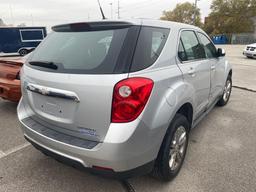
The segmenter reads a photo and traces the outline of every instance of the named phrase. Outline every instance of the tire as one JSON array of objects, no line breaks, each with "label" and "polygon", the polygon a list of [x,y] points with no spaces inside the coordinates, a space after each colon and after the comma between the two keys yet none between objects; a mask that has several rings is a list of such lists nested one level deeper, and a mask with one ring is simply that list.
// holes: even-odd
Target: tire
[{"label": "tire", "polygon": [[[153,168],[152,174],[153,176],[158,178],[164,181],[169,181],[176,177],[178,174],[182,166],[186,154],[188,142],[189,134],[189,130],[190,126],[188,121],[186,117],[180,114],[176,114],[172,122],[169,127],[165,136],[156,160],[154,170]],[[178,148],[178,151],[177,149],[174,141],[178,141],[179,140],[183,141],[182,148]],[[181,135],[184,134],[185,132],[185,139],[181,140]],[[174,154],[177,153],[176,155]]]},{"label": "tire", "polygon": [[228,102],[229,101],[232,90],[232,77],[229,75],[226,81],[223,94],[220,99],[217,103],[217,106],[221,106],[221,107],[226,105]]},{"label": "tire", "polygon": [[20,56],[24,56],[28,54],[30,52],[26,49],[21,49],[19,52]]}]

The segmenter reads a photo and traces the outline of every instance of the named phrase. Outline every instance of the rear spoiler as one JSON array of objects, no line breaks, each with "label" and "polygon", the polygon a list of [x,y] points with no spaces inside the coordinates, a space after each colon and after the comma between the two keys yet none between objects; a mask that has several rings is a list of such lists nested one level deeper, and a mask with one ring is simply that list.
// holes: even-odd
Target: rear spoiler
[{"label": "rear spoiler", "polygon": [[69,24],[59,25],[52,27],[52,30],[56,32],[79,32],[94,31],[109,30],[126,28],[130,27],[134,24],[128,22],[114,21],[103,21],[99,22],[89,22],[73,23]]}]

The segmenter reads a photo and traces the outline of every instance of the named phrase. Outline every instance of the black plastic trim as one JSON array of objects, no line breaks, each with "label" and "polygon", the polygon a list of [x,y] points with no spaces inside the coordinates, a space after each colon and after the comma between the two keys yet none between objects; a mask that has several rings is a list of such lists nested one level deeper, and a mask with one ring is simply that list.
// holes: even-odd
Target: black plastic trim
[{"label": "black plastic trim", "polygon": [[93,141],[88,140],[76,137],[59,132],[47,127],[40,123],[36,121],[29,117],[24,119],[23,118],[22,122],[31,129],[37,132],[38,133],[55,140],[63,143],[82,148],[87,149],[93,149],[97,144],[98,146],[99,142]]},{"label": "black plastic trim", "polygon": [[114,72],[116,74],[129,73],[131,68],[135,50],[137,45],[139,34],[140,34],[141,26],[134,26],[130,28],[128,32],[122,48],[118,58],[116,66]]}]

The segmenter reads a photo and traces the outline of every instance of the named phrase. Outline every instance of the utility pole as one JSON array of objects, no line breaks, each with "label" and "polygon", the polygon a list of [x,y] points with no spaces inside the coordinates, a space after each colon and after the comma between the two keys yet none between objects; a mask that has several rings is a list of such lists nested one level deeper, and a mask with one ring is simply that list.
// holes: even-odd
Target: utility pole
[{"label": "utility pole", "polygon": [[196,19],[197,5],[197,1],[198,1],[200,0],[195,0],[195,5],[194,16],[193,20],[194,26],[196,23]]},{"label": "utility pole", "polygon": [[33,27],[34,25],[34,19],[32,14],[30,15],[31,17],[31,21]]},{"label": "utility pole", "polygon": [[13,12],[11,4],[9,4],[10,13],[12,21],[13,26],[15,22],[14,21]]},{"label": "utility pole", "polygon": [[120,19],[120,0],[118,0],[118,5],[117,9],[118,19]]},{"label": "utility pole", "polygon": [[111,2],[112,3],[108,3],[110,4],[111,12],[111,19],[113,19],[113,3]]}]

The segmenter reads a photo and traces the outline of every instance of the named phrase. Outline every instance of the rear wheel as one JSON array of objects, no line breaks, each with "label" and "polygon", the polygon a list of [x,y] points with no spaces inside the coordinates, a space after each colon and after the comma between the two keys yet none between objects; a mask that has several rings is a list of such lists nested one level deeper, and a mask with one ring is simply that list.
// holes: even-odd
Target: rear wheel
[{"label": "rear wheel", "polygon": [[219,101],[218,101],[217,105],[220,106],[225,106],[228,102],[229,101],[232,89],[232,77],[229,75],[228,77],[225,85],[223,94]]},{"label": "rear wheel", "polygon": [[26,49],[21,49],[19,52],[20,55],[23,56],[27,55],[28,54],[28,50]]},{"label": "rear wheel", "polygon": [[175,176],[176,177],[179,172],[184,160],[187,148],[188,143],[189,131],[189,123],[185,116],[181,115],[182,114],[177,114],[174,118],[166,134],[157,158],[153,172],[152,171],[153,176],[155,176],[163,180],[168,181],[172,180]]}]

